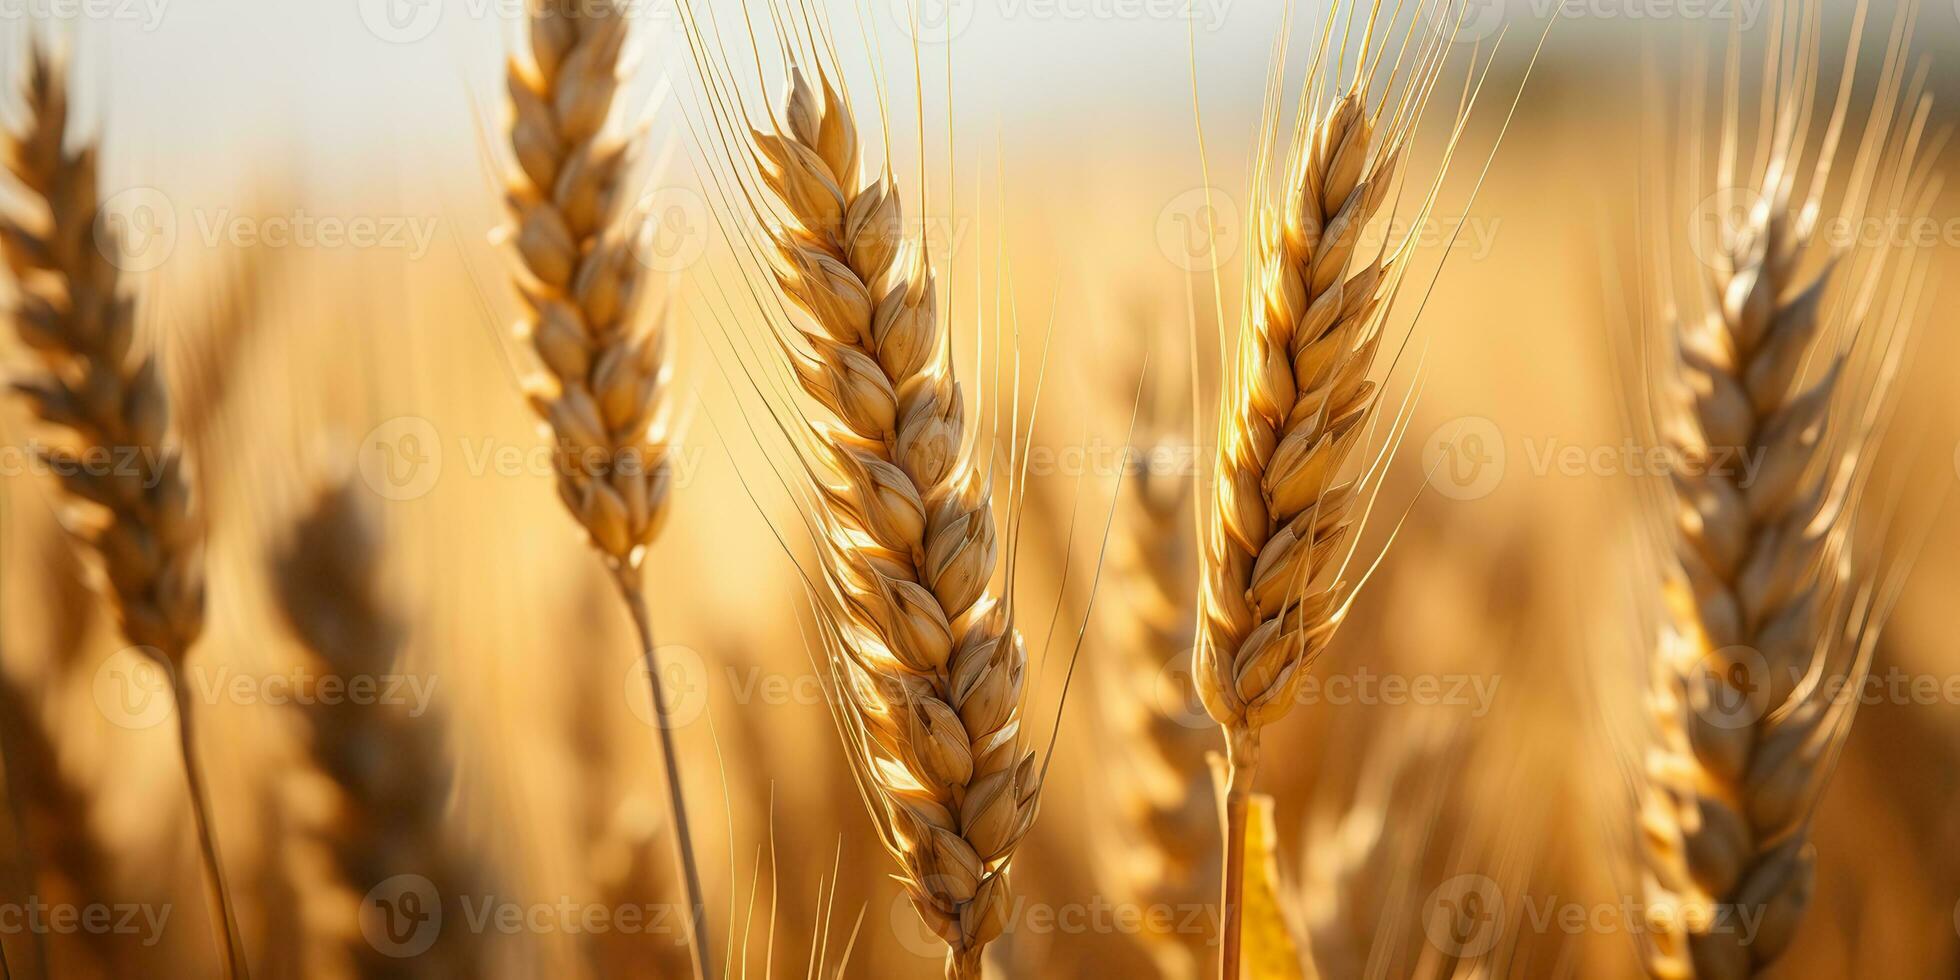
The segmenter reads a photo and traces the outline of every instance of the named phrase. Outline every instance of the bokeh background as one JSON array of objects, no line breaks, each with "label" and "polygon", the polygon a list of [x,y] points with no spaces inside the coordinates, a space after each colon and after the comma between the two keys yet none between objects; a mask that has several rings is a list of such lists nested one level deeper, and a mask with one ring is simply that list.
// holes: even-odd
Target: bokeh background
[{"label": "bokeh background", "polygon": [[[265,701],[296,655],[268,583],[268,558],[321,484],[354,486],[381,517],[384,591],[407,628],[403,674],[419,683],[454,777],[439,781],[448,844],[482,875],[477,901],[545,910],[513,930],[459,924],[496,976],[660,976],[685,962],[679,923],[595,934],[562,909],[675,908],[660,775],[629,623],[554,494],[518,380],[529,368],[508,335],[517,311],[501,246],[502,66],[523,25],[516,0],[136,0],[71,7],[8,3],[0,59],[14,84],[30,31],[59,38],[71,53],[81,131],[102,141],[109,210],[127,217],[145,331],[164,357],[210,517],[210,629],[192,661],[214,685],[248,679],[200,706],[227,864],[258,976],[337,975],[354,897],[333,891],[294,830],[312,818],[294,707]],[[1660,147],[1642,134],[1697,52],[1716,58],[1730,29],[1760,45],[1772,0],[1474,2],[1439,103],[1484,65],[1490,77],[1437,206],[1439,229],[1417,253],[1423,313],[1387,383],[1392,405],[1416,391],[1373,538],[1407,515],[1398,539],[1317,672],[1325,686],[1271,734],[1261,789],[1276,795],[1282,871],[1325,976],[1412,976],[1437,967],[1425,919],[1445,881],[1477,873],[1498,886],[1499,974],[1636,977],[1628,772],[1638,768],[1639,634],[1627,615],[1639,478],[1594,461],[1571,473],[1539,462],[1561,446],[1614,451],[1628,440],[1617,357],[1642,305],[1624,270],[1642,254],[1635,218],[1669,224],[1640,186]],[[1149,975],[1117,873],[1139,855],[1122,834],[1126,752],[1097,673],[1121,670],[1125,576],[1095,576],[1146,349],[1151,431],[1173,481],[1199,479],[1223,335],[1237,322],[1251,197],[1246,186],[1277,38],[1292,36],[1283,71],[1295,83],[1327,6],[1318,2],[1066,0],[954,0],[912,23],[905,0],[827,4],[852,85],[890,92],[893,170],[929,196],[908,200],[911,230],[933,243],[962,347],[990,355],[968,392],[1038,410],[1017,597],[1032,653],[1030,721],[1058,746],[1040,821],[1015,864],[1020,911],[995,961],[1010,976]],[[776,473],[782,457],[736,365],[751,354],[726,220],[701,177],[716,164],[691,136],[702,107],[671,3],[636,6],[640,55],[625,121],[645,124],[656,267],[672,294],[679,409],[688,420],[672,517],[651,559],[649,597],[666,661],[715,930],[756,976],[803,973],[818,943],[854,977],[934,977],[939,955],[900,896],[844,763],[811,659],[792,503]],[[1960,413],[1949,289],[1922,323],[1890,457],[1927,543],[1873,668],[1907,683],[1866,704],[1817,818],[1818,890],[1804,933],[1776,976],[1952,976],[1960,964],[1959,661],[1949,599],[1960,577],[1960,515],[1940,502],[1960,478]],[[56,526],[48,482],[16,465],[2,481],[0,633],[8,682],[26,694],[110,859],[99,900],[170,912],[150,935],[102,937],[0,933],[14,976],[209,975],[214,966],[171,726],[118,700],[130,662]],[[1955,118],[1960,8],[1933,0],[1919,10],[1914,50],[1929,59],[1936,123]],[[1475,489],[1424,493],[1436,435],[1470,425],[1502,458]],[[7,820],[0,897],[35,895],[35,839]],[[1936,282],[1960,267],[1960,211],[1943,195],[1939,240],[1922,251]],[[1835,77],[1851,4],[1827,9],[1826,77]],[[0,421],[12,461],[36,430],[13,405]],[[1427,126],[1408,169],[1434,173],[1444,132]],[[1083,675],[1053,722],[1077,632]],[[1159,707],[1186,712],[1168,659]],[[1119,499],[1111,551],[1137,529]],[[1528,84],[1525,65],[1558,16]],[[912,98],[915,49],[926,97]]]}]

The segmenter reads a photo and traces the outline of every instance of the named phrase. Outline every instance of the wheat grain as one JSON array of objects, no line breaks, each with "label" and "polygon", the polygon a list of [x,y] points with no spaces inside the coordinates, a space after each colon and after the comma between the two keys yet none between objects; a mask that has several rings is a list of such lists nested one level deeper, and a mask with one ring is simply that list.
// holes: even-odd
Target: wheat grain
[{"label": "wheat grain", "polygon": [[[1649,899],[1660,923],[1647,950],[1649,971],[1657,977],[1731,978],[1757,975],[1794,941],[1816,874],[1807,823],[1856,708],[1834,692],[1858,691],[1890,599],[1853,551],[1876,408],[1888,402],[1889,367],[1910,327],[1916,286],[1889,279],[1884,246],[1857,259],[1817,238],[1825,191],[1854,74],[1847,68],[1833,117],[1814,150],[1806,151],[1816,62],[1822,8],[1804,3],[1775,23],[1764,71],[1769,140],[1756,170],[1721,174],[1728,189],[1749,188],[1751,205],[1707,257],[1711,308],[1698,317],[1691,299],[1671,328],[1677,356],[1659,401],[1662,434],[1680,460],[1661,536],[1669,548],[1651,705],[1660,739],[1648,757],[1642,814]],[[1913,4],[1900,9],[1844,208],[1853,217],[1875,185],[1894,213],[1921,213],[1926,172],[1917,170],[1927,102],[1908,95],[1899,109]],[[1866,8],[1860,3],[1845,65],[1855,65]],[[1880,311],[1868,299],[1889,288],[1895,302]],[[1728,85],[1733,93],[1738,55],[1731,49]]]},{"label": "wheat grain", "polygon": [[310,883],[306,913],[311,935],[325,937],[337,947],[327,955],[352,961],[359,976],[476,976],[482,968],[464,931],[444,929],[434,947],[410,959],[388,955],[362,938],[359,920],[361,898],[393,876],[415,873],[432,882],[439,897],[471,894],[471,861],[454,847],[443,823],[451,776],[440,737],[441,715],[413,715],[411,705],[388,697],[330,696],[333,691],[390,690],[389,676],[400,671],[407,626],[386,599],[379,567],[379,529],[372,496],[352,482],[323,487],[269,557],[268,570],[281,618],[301,644],[305,688],[296,695],[310,766],[296,774],[294,799],[302,839],[313,844],[331,867],[325,883]]},{"label": "wheat grain", "polygon": [[97,149],[91,145],[71,153],[67,145],[67,90],[58,68],[36,43],[31,52],[26,88],[27,126],[6,139],[6,165],[41,213],[24,222],[13,215],[0,216],[0,246],[19,289],[12,318],[18,337],[37,359],[39,370],[13,383],[41,419],[72,434],[71,445],[41,449],[44,463],[58,476],[67,505],[63,523],[90,547],[98,579],[126,638],[169,673],[175,690],[180,744],[204,862],[213,923],[229,976],[248,975],[222,867],[182,668],[203,628],[202,530],[181,456],[170,441],[169,406],[161,371],[152,356],[135,351],[134,302],[119,284],[119,244],[111,223],[99,219]]}]

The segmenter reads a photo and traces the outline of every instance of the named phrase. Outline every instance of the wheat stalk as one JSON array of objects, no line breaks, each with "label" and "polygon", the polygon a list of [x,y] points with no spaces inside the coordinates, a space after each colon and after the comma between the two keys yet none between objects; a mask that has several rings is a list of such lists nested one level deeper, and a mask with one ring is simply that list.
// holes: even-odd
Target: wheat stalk
[{"label": "wheat stalk", "polygon": [[[1888,279],[1885,250],[1859,257],[1818,237],[1825,191],[1848,106],[1853,72],[1847,67],[1832,117],[1813,150],[1809,147],[1822,7],[1804,3],[1776,22],[1764,70],[1767,144],[1748,173],[1735,169],[1736,119],[1728,118],[1719,173],[1727,190],[1749,189],[1746,212],[1708,257],[1710,310],[1683,313],[1670,325],[1676,356],[1660,400],[1661,433],[1681,462],[1664,522],[1668,553],[1651,707],[1661,739],[1648,756],[1642,818],[1650,905],[1662,913],[1647,952],[1652,975],[1709,979],[1756,976],[1795,940],[1815,879],[1808,820],[1849,729],[1877,633],[1895,595],[1853,551],[1874,429],[1917,304],[1917,284]],[[1918,215],[1931,200],[1926,171],[1917,170],[1928,102],[1909,94],[1898,109],[1914,5],[1901,7],[1844,207],[1855,218],[1876,186],[1879,206]],[[1845,65],[1856,65],[1866,8],[1860,4]],[[1728,110],[1733,113],[1738,54],[1730,49]],[[1871,300],[1889,287],[1891,306],[1877,310]]]},{"label": "wheat stalk", "polygon": [[1364,232],[1388,200],[1405,147],[1441,66],[1446,37],[1434,35],[1415,51],[1415,64],[1398,90],[1399,55],[1382,99],[1370,99],[1380,55],[1372,48],[1378,7],[1371,3],[1351,83],[1323,105],[1322,89],[1342,82],[1321,77],[1334,19],[1331,15],[1302,100],[1302,119],[1285,162],[1284,198],[1261,228],[1235,367],[1221,403],[1213,515],[1205,539],[1195,684],[1206,709],[1225,731],[1229,769],[1225,789],[1226,842],[1221,977],[1237,978],[1246,809],[1260,756],[1260,730],[1288,713],[1301,680],[1340,624],[1357,584],[1344,577],[1357,528],[1379,483],[1364,477],[1338,483],[1349,455],[1372,427],[1378,385],[1369,379],[1390,305],[1403,276],[1402,250],[1362,248]]},{"label": "wheat stalk", "polygon": [[[411,960],[384,955],[362,939],[357,918],[361,896],[395,875],[414,873],[428,878],[443,897],[469,894],[470,861],[452,845],[443,823],[450,776],[439,731],[440,716],[415,716],[404,702],[321,696],[300,700],[305,745],[312,766],[298,774],[301,830],[331,864],[330,894],[310,896],[314,934],[330,937],[363,977],[478,975],[473,948],[460,930],[445,930],[430,951]],[[268,569],[281,618],[302,645],[304,682],[320,693],[330,678],[344,691],[355,691],[364,680],[385,692],[387,675],[400,669],[408,628],[385,597],[379,570],[379,528],[372,497],[351,481],[322,488],[269,556]]]},{"label": "wheat stalk", "polygon": [[515,223],[514,245],[523,266],[518,285],[529,312],[522,327],[547,372],[534,380],[530,400],[559,443],[559,495],[606,561],[636,626],[656,714],[677,849],[686,883],[697,977],[712,976],[704,902],[661,680],[643,588],[643,561],[666,513],[671,481],[664,387],[667,379],[665,333],[645,309],[645,268],[634,251],[645,217],[629,206],[633,155],[627,142],[607,132],[627,46],[628,20],[621,0],[528,0],[531,58],[512,57],[509,64],[510,140],[518,164],[507,198]]},{"label": "wheat stalk", "polygon": [[[205,779],[197,751],[184,661],[203,628],[202,529],[182,458],[170,441],[168,399],[160,369],[153,357],[135,351],[134,301],[120,288],[115,228],[99,215],[96,147],[67,151],[67,90],[59,70],[36,43],[31,54],[26,87],[27,126],[6,139],[6,166],[42,213],[26,224],[12,215],[0,216],[0,247],[19,289],[12,318],[18,337],[40,363],[38,371],[13,383],[41,419],[71,432],[72,445],[41,450],[45,463],[57,474],[68,505],[63,522],[92,549],[100,584],[126,638],[170,674],[176,699],[180,745],[199,838],[211,911],[228,976],[245,977],[248,972],[218,851]],[[116,463],[100,466],[100,453]]]}]

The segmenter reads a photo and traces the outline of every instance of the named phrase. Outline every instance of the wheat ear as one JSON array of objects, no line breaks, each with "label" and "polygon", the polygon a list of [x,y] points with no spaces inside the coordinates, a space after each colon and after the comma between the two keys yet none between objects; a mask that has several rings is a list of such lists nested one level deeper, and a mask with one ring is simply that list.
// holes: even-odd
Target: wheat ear
[{"label": "wheat ear", "polygon": [[[311,768],[301,772],[300,820],[303,837],[318,847],[331,867],[330,893],[313,897],[310,933],[331,938],[363,977],[416,976],[469,977],[480,972],[470,944],[460,931],[445,930],[432,950],[411,960],[384,955],[362,938],[357,915],[362,896],[394,875],[413,873],[427,877],[441,896],[466,895],[471,877],[469,859],[450,844],[443,823],[451,776],[439,734],[440,716],[416,716],[400,701],[371,702],[322,697],[306,701],[299,714]],[[268,557],[269,575],[281,617],[301,645],[306,682],[317,685],[334,678],[348,691],[364,677],[380,689],[387,675],[400,669],[407,627],[385,597],[379,572],[379,527],[372,497],[352,482],[322,488]]]},{"label": "wheat ear", "polygon": [[642,295],[647,270],[634,250],[645,219],[631,204],[632,153],[628,142],[607,132],[627,45],[627,13],[621,0],[528,0],[531,58],[512,57],[509,64],[510,138],[517,164],[508,195],[522,271],[518,286],[529,310],[523,328],[546,371],[532,383],[531,401],[559,444],[559,495],[606,561],[636,626],[653,700],[678,853],[686,884],[697,976],[713,975],[702,890],[656,656],[650,616],[642,593],[644,557],[666,513],[672,477],[666,418],[666,335]]},{"label": "wheat ear", "polygon": [[[96,147],[67,152],[67,85],[38,44],[31,53],[26,89],[27,129],[6,139],[6,166],[42,212],[35,225],[0,216],[0,244],[20,293],[12,318],[19,338],[38,360],[40,370],[13,383],[41,419],[72,432],[72,446],[42,450],[70,505],[63,522],[91,547],[105,594],[126,638],[170,674],[176,701],[180,745],[199,839],[213,923],[228,976],[246,977],[248,971],[219,855],[206,783],[196,747],[191,694],[184,675],[185,659],[203,627],[202,530],[181,456],[169,440],[168,396],[155,358],[135,351],[134,302],[120,287],[114,227],[99,217]],[[87,460],[104,452],[117,464],[105,468]]]},{"label": "wheat ear", "polygon": [[1356,586],[1342,575],[1373,489],[1364,478],[1338,484],[1349,454],[1371,428],[1378,386],[1369,379],[1388,309],[1401,279],[1401,251],[1362,248],[1363,234],[1390,195],[1404,148],[1438,72],[1446,39],[1437,35],[1420,48],[1398,96],[1392,70],[1387,96],[1370,104],[1375,5],[1371,4],[1351,84],[1322,107],[1320,76],[1332,27],[1332,14],[1302,102],[1303,119],[1287,156],[1283,200],[1269,209],[1259,237],[1236,362],[1222,400],[1213,515],[1206,535],[1195,684],[1206,709],[1224,730],[1229,768],[1224,800],[1226,842],[1221,953],[1222,977],[1237,978],[1246,809],[1260,755],[1260,730],[1288,713],[1305,672],[1334,635]]},{"label": "wheat ear", "polygon": [[[1188,677],[1196,626],[1190,584],[1197,572],[1192,524],[1194,479],[1190,473],[1152,471],[1157,452],[1174,442],[1139,443],[1131,454],[1116,538],[1110,550],[1109,583],[1114,586],[1103,620],[1110,656],[1096,666],[1102,682],[1098,707],[1113,740],[1132,749],[1110,766],[1121,819],[1114,824],[1099,862],[1113,872],[1113,885],[1142,908],[1187,908],[1206,903],[1218,873],[1217,808],[1205,756],[1217,748],[1217,730],[1165,711],[1164,679]],[[1146,929],[1137,935],[1164,977],[1196,977],[1201,936]]]},{"label": "wheat ear", "polygon": [[873,792],[869,802],[911,901],[929,928],[948,944],[947,976],[979,977],[984,947],[1004,931],[1010,910],[1008,863],[1035,816],[1041,774],[1020,738],[1021,694],[1028,661],[1007,600],[991,592],[998,554],[990,481],[967,444],[961,387],[953,375],[949,337],[939,318],[932,266],[923,249],[905,254],[899,194],[888,174],[868,183],[861,176],[859,140],[850,106],[824,71],[815,83],[793,66],[786,106],[772,134],[751,130],[749,145],[764,189],[755,208],[769,235],[776,283],[808,322],[775,335],[803,388],[832,418],[811,423],[809,444],[820,461],[814,514],[829,593],[821,597],[827,643],[841,696],[840,722],[856,773]]},{"label": "wheat ear", "polygon": [[[1769,140],[1754,171],[1734,173],[1735,119],[1724,136],[1724,189],[1748,189],[1751,205],[1708,257],[1710,309],[1672,322],[1676,369],[1659,402],[1662,434],[1680,461],[1664,532],[1670,560],[1664,587],[1652,706],[1661,742],[1649,753],[1642,815],[1650,906],[1666,911],[1648,949],[1648,970],[1657,977],[1740,978],[1759,974],[1793,942],[1813,887],[1814,853],[1808,839],[1808,819],[1849,728],[1877,632],[1895,594],[1853,555],[1860,499],[1869,477],[1872,427],[1916,306],[1916,287],[1888,280],[1884,249],[1857,259],[1817,239],[1825,189],[1851,90],[1850,68],[1824,137],[1808,152],[1821,5],[1802,4],[1775,26],[1763,82],[1775,101],[1763,132]],[[1879,203],[1897,213],[1924,213],[1928,172],[1914,170],[1925,126],[1926,100],[1909,115],[1898,112],[1913,5],[1901,9],[1850,187],[1846,215],[1860,218],[1860,201],[1879,183]],[[1856,65],[1865,7],[1861,2],[1845,65]],[[1890,283],[1894,301],[1882,311],[1869,302]],[[1731,106],[1737,55],[1730,50]]]},{"label": "wheat ear", "polygon": [[902,866],[901,880],[925,922],[948,944],[948,977],[979,977],[983,948],[1004,930],[1010,906],[1007,870],[1013,852],[1034,819],[1040,783],[1034,756],[1018,739],[1026,657],[1009,604],[990,592],[998,551],[989,480],[967,452],[962,393],[951,369],[949,339],[938,318],[933,272],[923,249],[901,262],[903,234],[899,195],[889,176],[862,183],[855,123],[842,94],[824,78],[820,92],[795,70],[778,133],[753,135],[765,182],[791,218],[772,227],[781,289],[811,318],[804,348],[783,339],[803,388],[842,424],[818,423],[817,442],[840,483],[822,488],[834,529],[825,558],[848,630],[844,651],[864,771],[882,795],[888,844]]}]

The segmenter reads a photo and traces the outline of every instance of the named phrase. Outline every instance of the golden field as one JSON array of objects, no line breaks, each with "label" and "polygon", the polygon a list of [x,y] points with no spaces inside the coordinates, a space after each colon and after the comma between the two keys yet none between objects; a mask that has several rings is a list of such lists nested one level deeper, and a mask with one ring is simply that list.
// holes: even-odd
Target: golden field
[{"label": "golden field", "polygon": [[[523,395],[538,358],[511,327],[530,316],[512,285],[505,59],[527,36],[523,4],[383,4],[170,0],[153,9],[4,21],[8,92],[19,91],[34,33],[68,48],[73,140],[101,142],[100,195],[133,259],[120,264],[142,348],[156,352],[204,522],[204,630],[184,664],[244,956],[254,976],[689,976],[686,913],[645,669],[613,581],[555,492],[550,437]],[[1450,119],[1465,88],[1485,78],[1429,217],[1411,226],[1410,272],[1376,367],[1382,418],[1351,465],[1385,460],[1354,573],[1383,556],[1285,716],[1266,728],[1256,790],[1274,798],[1276,895],[1261,901],[1299,945],[1299,973],[1260,963],[1247,976],[1647,976],[1639,825],[1651,626],[1664,601],[1650,587],[1651,424],[1629,416],[1629,362],[1669,298],[1641,268],[1694,235],[1703,197],[1666,189],[1693,125],[1677,93],[1718,83],[1731,23],[1746,65],[1765,48],[1776,0],[1719,15],[1628,4],[1508,5],[1501,35],[1473,15],[1440,51],[1437,91],[1400,164],[1418,197],[1443,167]],[[1028,651],[1020,737],[1044,769],[1037,817],[1014,857],[1007,927],[985,950],[990,976],[1215,976],[1217,824],[1202,763],[1166,772],[1142,757],[1138,717],[1200,754],[1225,744],[1188,687],[1199,574],[1188,497],[1210,499],[1218,420],[1260,243],[1253,176],[1271,65],[1285,131],[1326,7],[1219,0],[1190,19],[1152,3],[955,3],[950,44],[875,1],[823,11],[865,140],[907,196],[904,237],[927,242],[972,442],[989,459],[1005,589]],[[785,308],[755,271],[756,222],[731,194],[716,108],[672,3],[633,7],[634,57],[612,112],[641,155],[647,285],[669,337],[672,488],[643,574],[718,970],[733,976],[929,977],[946,957],[898,883],[840,731],[800,443],[803,405],[770,337]],[[0,657],[8,819],[0,825],[0,942],[9,976],[219,976],[169,692],[93,590],[92,557],[61,527],[62,492],[30,457],[49,427],[11,403],[0,439]],[[1799,935],[1765,975],[1941,977],[1960,969],[1960,860],[1953,856],[1960,661],[1942,597],[1960,583],[1960,394],[1944,381],[1959,354],[1941,281],[1960,270],[1960,212],[1935,183],[1926,206],[1878,227],[1931,288],[1897,319],[1909,330],[1890,428],[1869,461],[1888,568],[1908,572],[1812,819],[1816,885]],[[296,574],[333,609],[379,606],[351,635],[399,654],[348,704],[389,712],[389,737],[355,739],[316,717],[322,693],[281,576]],[[440,945],[410,954],[376,929],[375,904],[400,909],[402,883],[355,888],[333,849],[349,833],[411,872],[440,854],[466,885],[441,897]],[[360,587],[281,564],[324,487],[372,520]],[[1960,98],[1940,60],[1960,50],[1960,11],[1939,0],[1916,12],[1906,76],[1926,70],[1929,173],[1960,165],[1943,138]],[[1207,834],[1153,845],[1134,804],[1141,793],[1190,801]],[[1840,75],[1852,5],[1790,3],[1792,17],[1817,8],[1826,107]],[[1852,104],[1871,105],[1896,7],[1871,9]],[[1198,862],[1181,897],[1139,897],[1134,882],[1180,842]],[[780,63],[726,59],[732,91],[753,108],[782,98]],[[395,780],[375,809],[349,807],[319,754]],[[130,913],[127,929],[30,921],[35,902]],[[819,3],[702,3],[732,45],[741,9],[792,19]],[[1147,629],[1150,551],[1175,564],[1158,634]],[[1136,507],[1146,486],[1174,499],[1155,526]],[[7,366],[35,363],[10,330]]]}]

